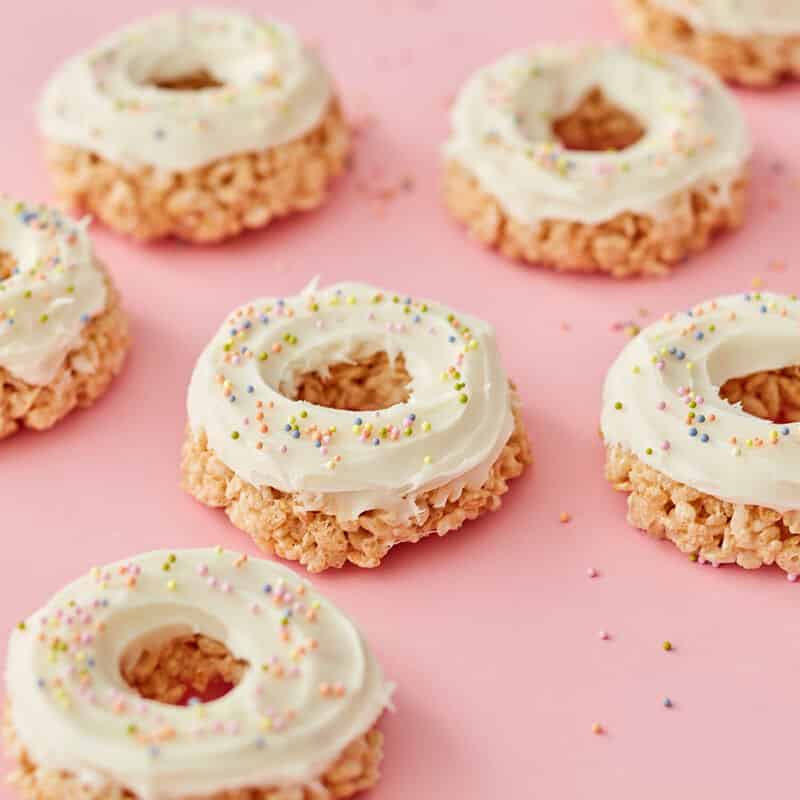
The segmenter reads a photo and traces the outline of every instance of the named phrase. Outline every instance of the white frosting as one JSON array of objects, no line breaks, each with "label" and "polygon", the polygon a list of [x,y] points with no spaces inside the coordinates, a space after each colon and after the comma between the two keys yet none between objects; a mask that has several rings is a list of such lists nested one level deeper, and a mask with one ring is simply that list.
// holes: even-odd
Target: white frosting
[{"label": "white frosting", "polygon": [[[124,167],[153,166],[170,171],[189,170],[238,153],[261,151],[301,137],[319,123],[330,101],[330,81],[321,63],[288,26],[233,12],[214,10],[197,10],[189,12],[170,12],[139,22],[113,35],[66,63],[47,85],[39,109],[39,126],[47,139],[95,152]],[[164,90],[151,84],[201,71],[205,70],[224,86],[193,91]]]},{"label": "white frosting", "polygon": [[620,445],[665,475],[700,491],[734,503],[760,505],[783,512],[800,509],[800,424],[775,424],[744,413],[740,405],[731,405],[720,398],[719,389],[728,379],[800,364],[800,306],[794,297],[759,293],[726,297],[694,307],[693,311],[671,315],[651,326],[630,341],[607,374],[603,400],[602,431],[608,446]]},{"label": "white frosting", "polygon": [[[712,182],[719,186],[719,203],[726,203],[731,182],[738,178],[750,154],[750,141],[745,122],[732,94],[709,71],[685,60],[618,46],[588,46],[584,47],[540,47],[524,52],[516,52],[478,71],[461,90],[451,114],[452,133],[445,147],[445,158],[458,162],[476,177],[484,191],[494,196],[510,216],[527,225],[546,219],[566,219],[598,224],[628,210],[660,217],[670,214],[674,194]],[[573,110],[584,95],[593,87],[600,87],[608,99],[635,115],[647,132],[632,147],[616,152],[569,151],[555,141],[552,122]]]},{"label": "white frosting", "polygon": [[[67,770],[91,785],[122,784],[144,800],[206,795],[256,786],[278,786],[314,783],[336,759],[347,744],[369,730],[388,704],[392,690],[352,621],[288,570],[272,562],[244,558],[218,548],[176,551],[172,564],[166,551],[149,553],[96,570],[66,587],[11,635],[6,677],[14,727],[34,760],[46,770]],[[225,644],[233,655],[250,663],[240,683],[223,698],[200,706],[175,706],[142,699],[123,680],[119,665],[135,660],[143,645],[190,633],[202,633]]]},{"label": "white frosting", "polygon": [[83,326],[105,308],[107,292],[103,273],[96,263],[85,222],[76,223],[53,209],[41,206],[30,207],[0,195],[0,250],[8,253],[17,261],[13,272],[5,278],[0,273],[0,365],[13,375],[33,385],[46,385],[53,379],[69,351],[79,343]]},{"label": "white frosting", "polygon": [[736,37],[747,38],[757,35],[772,35],[783,36],[800,34],[800,0],[653,0],[654,4],[684,18],[696,29],[711,32],[727,34]]},{"label": "white frosting", "polygon": [[[293,501],[301,507],[333,513],[341,520],[350,520],[370,509],[389,510],[401,523],[416,514],[415,497],[422,492],[449,485],[436,502],[444,505],[448,497],[457,497],[465,486],[479,487],[513,431],[510,390],[496,347],[493,330],[486,322],[453,313],[439,305],[383,292],[362,284],[340,284],[317,292],[313,284],[299,295],[285,300],[262,298],[232,312],[198,360],[188,392],[188,417],[193,431],[205,430],[215,454],[245,482],[297,494]],[[411,378],[409,400],[380,411],[357,412],[331,409],[289,399],[280,389],[293,396],[298,375],[336,363],[365,357],[384,350],[392,360],[402,352]]]}]

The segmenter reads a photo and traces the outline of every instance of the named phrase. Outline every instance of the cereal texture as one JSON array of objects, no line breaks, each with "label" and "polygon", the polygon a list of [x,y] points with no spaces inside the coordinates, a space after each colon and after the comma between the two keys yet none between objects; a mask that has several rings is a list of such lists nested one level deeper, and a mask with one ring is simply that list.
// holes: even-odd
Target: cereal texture
[{"label": "cereal texture", "polygon": [[[350,523],[341,523],[333,516],[320,512],[304,510],[296,506],[293,496],[267,487],[257,487],[243,481],[218,459],[208,444],[205,432],[187,430],[182,457],[183,486],[194,497],[209,506],[223,508],[234,524],[251,535],[258,547],[287,559],[299,561],[312,573],[343,566],[347,561],[362,567],[377,567],[394,545],[404,542],[416,542],[433,533],[442,536],[485,512],[498,509],[510,479],[519,476],[531,460],[529,443],[515,397],[514,402],[515,429],[483,485],[476,489],[465,489],[456,500],[449,500],[443,505],[434,503],[434,497],[443,494],[439,489],[417,498],[420,517],[399,526],[386,511],[367,511]],[[399,364],[394,367],[394,378],[382,381],[379,389],[369,367],[357,365],[334,365],[327,381],[314,374],[301,379],[297,385],[303,399],[331,406],[360,410],[384,406],[387,396],[395,397],[404,391],[405,381]]]},{"label": "cereal texture", "polygon": [[636,39],[647,46],[678,53],[706,64],[724,79],[752,87],[770,87],[787,77],[800,77],[800,34],[792,36],[778,36],[756,35],[746,38],[737,38],[726,34],[708,32],[694,29],[689,22],[667,10],[656,6],[649,0],[618,0],[628,28]]},{"label": "cereal texture", "polygon": [[0,366],[0,439],[13,433],[23,426],[37,430],[47,430],[74,409],[89,407],[105,392],[113,378],[120,372],[130,343],[127,318],[121,307],[118,292],[107,278],[108,292],[107,305],[103,312],[89,321],[83,330],[80,342],[67,355],[55,378],[47,386],[33,386],[12,375]]},{"label": "cereal texture", "polygon": [[247,662],[235,659],[224,644],[200,634],[175,637],[158,649],[143,649],[134,663],[122,666],[122,673],[126,682],[144,698],[170,704],[182,704],[191,693],[201,698],[215,681],[235,687],[248,667]]},{"label": "cereal texture", "polygon": [[[697,555],[714,563],[734,563],[749,569],[776,564],[790,574],[800,574],[800,509],[782,513],[764,507],[729,503],[676,482],[639,460],[635,455],[621,447],[611,447],[607,451],[606,476],[616,490],[628,492],[628,521],[656,537],[670,539],[684,552]],[[760,373],[727,381],[720,390],[721,397],[732,403],[741,403],[744,410],[756,416],[778,422],[800,421],[800,366],[780,370]]]},{"label": "cereal texture", "polygon": [[170,236],[196,243],[218,242],[236,235],[246,229],[259,228],[292,212],[312,209],[322,204],[330,181],[343,171],[349,147],[349,132],[338,103],[334,101],[317,127],[299,139],[261,152],[235,155],[194,170],[174,173],[148,167],[126,170],[87,150],[53,142],[47,143],[47,157],[59,199],[71,206],[94,214],[115,230],[139,240],[152,240]]},{"label": "cereal texture", "polygon": [[483,191],[476,178],[458,163],[451,162],[446,166],[445,185],[445,201],[452,214],[468,227],[471,234],[485,245],[496,248],[508,257],[563,271],[607,273],[616,278],[662,275],[690,255],[706,249],[714,235],[726,229],[739,227],[743,220],[747,178],[744,174],[734,183],[729,197],[721,201],[719,186],[711,185],[682,192],[672,198],[672,211],[665,219],[657,219],[628,211],[602,224],[588,224],[562,219],[549,219],[532,226],[519,222],[508,215],[495,198]]}]

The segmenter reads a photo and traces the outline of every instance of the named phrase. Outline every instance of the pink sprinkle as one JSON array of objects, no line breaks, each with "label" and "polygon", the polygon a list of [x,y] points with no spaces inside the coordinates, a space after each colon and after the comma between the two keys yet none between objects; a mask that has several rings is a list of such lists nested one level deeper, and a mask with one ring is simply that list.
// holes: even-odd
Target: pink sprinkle
[{"label": "pink sprinkle", "polygon": [[660,401],[657,405],[657,409],[662,411],[666,409],[667,405],[665,401]]},{"label": "pink sprinkle", "polygon": [[610,636],[608,632],[603,630],[599,631],[597,635],[599,639],[604,640],[609,640]]},{"label": "pink sprinkle", "polygon": [[223,593],[230,593],[231,591],[231,585],[227,582],[223,582],[220,587]]},{"label": "pink sprinkle", "polygon": [[598,571],[593,567],[591,567],[587,569],[587,575],[589,578],[593,578],[597,577],[598,573]]},{"label": "pink sprinkle", "polygon": [[201,564],[196,567],[196,571],[199,576],[204,577],[208,575],[208,566],[205,564]]},{"label": "pink sprinkle", "polygon": [[657,361],[655,365],[657,370],[662,371],[665,369],[665,362],[661,361]]},{"label": "pink sprinkle", "polygon": [[788,581],[793,583],[797,581],[799,576],[795,573],[791,573],[787,575],[787,579]]},{"label": "pink sprinkle", "polygon": [[288,448],[286,445],[282,445],[280,449],[280,451],[282,454],[286,454],[288,452]]},{"label": "pink sprinkle", "polygon": [[671,446],[669,442],[665,440],[661,444],[661,449],[665,451],[669,450]]},{"label": "pink sprinkle", "polygon": [[218,583],[216,578],[212,576],[209,576],[207,580],[207,584],[212,588],[216,588]]}]

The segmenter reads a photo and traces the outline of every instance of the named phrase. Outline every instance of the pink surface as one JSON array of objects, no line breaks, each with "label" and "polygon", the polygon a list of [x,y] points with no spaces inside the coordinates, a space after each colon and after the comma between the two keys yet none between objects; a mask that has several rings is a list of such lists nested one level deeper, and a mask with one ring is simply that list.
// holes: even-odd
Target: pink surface
[{"label": "pink surface", "polygon": [[[542,39],[618,37],[610,3],[595,1],[468,3],[456,0],[276,1],[242,4],[287,19],[320,44],[351,109],[372,120],[356,143],[356,171],[341,181],[325,209],[222,247],[136,246],[95,228],[97,250],[113,270],[131,314],[136,343],[127,368],[106,399],[45,435],[22,434],[0,445],[0,497],[4,548],[0,560],[0,629],[5,630],[89,566],[153,548],[221,544],[256,554],[247,537],[178,490],[177,460],[184,422],[184,391],[197,353],[230,307],[260,293],[291,294],[317,273],[327,282],[349,277],[439,299],[495,322],[507,369],[520,385],[536,456],[535,468],[514,485],[501,511],[447,538],[399,548],[376,572],[351,568],[317,578],[318,585],[358,620],[397,683],[397,712],[382,722],[387,738],[384,778],[373,796],[386,800],[448,798],[637,798],[766,796],[786,788],[796,758],[794,689],[800,652],[799,587],[771,568],[754,573],[694,566],[676,550],[636,534],[625,522],[625,500],[605,485],[597,426],[603,374],[626,339],[613,323],[633,319],[642,322],[710,296],[750,288],[755,274],[772,290],[793,290],[800,181],[800,87],[740,96],[757,140],[753,197],[747,226],[665,280],[627,283],[563,277],[509,263],[472,243],[448,218],[439,201],[439,148],[447,130],[446,103],[471,70],[513,47]],[[160,8],[157,0],[74,3],[15,3],[4,8],[0,78],[1,188],[29,200],[51,196],[34,134],[32,104],[45,77],[63,58],[131,18]],[[386,204],[375,199],[381,188],[398,185],[409,175],[414,187]],[[595,720],[607,727],[607,736],[591,735]],[[558,523],[562,510],[574,517],[568,525]],[[669,654],[660,645],[667,638],[676,646]]]}]

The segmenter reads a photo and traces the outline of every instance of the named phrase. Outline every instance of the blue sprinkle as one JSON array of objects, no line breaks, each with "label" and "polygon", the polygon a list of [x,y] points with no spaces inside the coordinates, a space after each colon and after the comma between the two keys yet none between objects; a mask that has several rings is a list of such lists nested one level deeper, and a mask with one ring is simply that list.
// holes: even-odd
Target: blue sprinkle
[{"label": "blue sprinkle", "polygon": [[157,746],[153,746],[149,748],[149,753],[152,758],[158,758],[160,754],[160,750]]},{"label": "blue sprinkle", "polygon": [[698,435],[698,431],[697,428],[693,427],[688,430],[689,436],[694,437]]},{"label": "blue sprinkle", "polygon": [[83,313],[80,317],[80,321],[85,324],[89,321],[89,316],[87,313]]},{"label": "blue sprinkle", "polygon": [[46,683],[44,679],[39,678],[37,681],[37,686],[41,689],[47,688],[46,687]]},{"label": "blue sprinkle", "polygon": [[677,351],[676,356],[678,360],[683,360],[685,357],[685,352],[681,350]]},{"label": "blue sprinkle", "polygon": [[239,331],[235,328],[231,328],[229,331],[229,335],[231,336],[235,336],[238,332]]},{"label": "blue sprinkle", "polygon": [[300,437],[300,431],[298,430],[293,430],[291,434],[291,436],[295,439],[301,438]]},{"label": "blue sprinkle", "polygon": [[354,422],[355,425],[359,426],[363,424],[363,419],[359,417],[357,417]]},{"label": "blue sprinkle", "polygon": [[673,355],[675,355],[677,352],[677,348],[673,346],[674,347],[669,348],[669,350],[668,352]]},{"label": "blue sprinkle", "polygon": [[689,310],[688,312],[687,310],[687,314],[689,317],[693,317],[694,316],[693,311]]},{"label": "blue sprinkle", "polygon": [[285,300],[282,298],[281,298],[277,300],[277,305],[283,307],[285,304]]},{"label": "blue sprinkle", "polygon": [[252,327],[252,323],[248,320],[246,320],[243,325],[244,330],[245,329],[249,329]]},{"label": "blue sprinkle", "polygon": [[663,706],[667,708],[670,708],[674,705],[669,697],[665,697],[663,701]]},{"label": "blue sprinkle", "polygon": [[271,584],[267,583],[263,586],[263,592],[267,594],[271,594],[272,590]]},{"label": "blue sprinkle", "polygon": [[237,402],[236,401],[236,395],[231,395],[229,399],[231,403]]},{"label": "blue sprinkle", "polygon": [[704,333],[701,331],[700,331],[695,334],[695,339],[698,340],[703,340],[704,338]]},{"label": "blue sprinkle", "polygon": [[103,598],[101,602],[102,607],[108,607],[109,605],[109,601],[107,598]]},{"label": "blue sprinkle", "polygon": [[162,140],[165,138],[166,134],[164,130],[159,128],[154,131],[155,138]]},{"label": "blue sprinkle", "polygon": [[448,337],[448,342],[451,343],[455,343],[456,341],[456,337],[451,335],[451,336]]},{"label": "blue sprinkle", "polygon": [[321,440],[316,440],[314,444],[315,444],[315,447],[320,448],[321,448],[322,444]]},{"label": "blue sprinkle", "polygon": [[286,432],[290,432],[292,429],[292,427],[289,423],[285,424],[284,429]]},{"label": "blue sprinkle", "polygon": [[248,350],[249,349],[245,346],[242,346],[240,349],[240,353],[243,354],[245,354]]},{"label": "blue sprinkle", "polygon": [[701,414],[697,416],[697,422],[699,423],[703,423],[707,420],[706,419],[705,415]]},{"label": "blue sprinkle", "polygon": [[412,298],[410,297],[406,297],[403,302],[404,302],[405,305],[410,305],[412,302]]},{"label": "blue sprinkle", "polygon": [[373,445],[375,446],[379,446],[381,442],[380,443],[380,439],[376,437],[376,438],[373,439]]},{"label": "blue sprinkle", "polygon": [[258,737],[255,742],[255,747],[258,749],[264,749],[266,746],[266,740],[262,737]]},{"label": "blue sprinkle", "polygon": [[246,388],[247,392],[251,394],[254,392],[254,386],[250,385],[249,384]]},{"label": "blue sprinkle", "polygon": [[768,309],[767,310],[767,306],[763,305],[760,308],[760,312],[763,313],[767,313]]},{"label": "blue sprinkle", "polygon": [[260,320],[263,324],[267,324],[269,323],[269,319],[267,315],[263,314],[260,316]]},{"label": "blue sprinkle", "polygon": [[744,295],[744,299],[749,302],[750,300],[751,302],[751,296],[748,292]]},{"label": "blue sprinkle", "polygon": [[413,414],[410,414],[408,418],[409,418],[412,422],[416,420],[416,414],[412,413]]},{"label": "blue sprinkle", "polygon": [[90,668],[94,668],[96,664],[95,660],[93,658],[89,658],[87,661],[87,666]]},{"label": "blue sprinkle", "polygon": [[790,430],[789,427],[783,427],[781,430],[782,435],[786,436],[790,434]]},{"label": "blue sprinkle", "polygon": [[708,442],[710,438],[708,434],[704,433],[703,433],[700,438],[702,442],[706,443]]},{"label": "blue sprinkle", "polygon": [[417,314],[418,315],[414,315],[413,320],[415,323],[419,323],[421,320],[421,316]]}]

